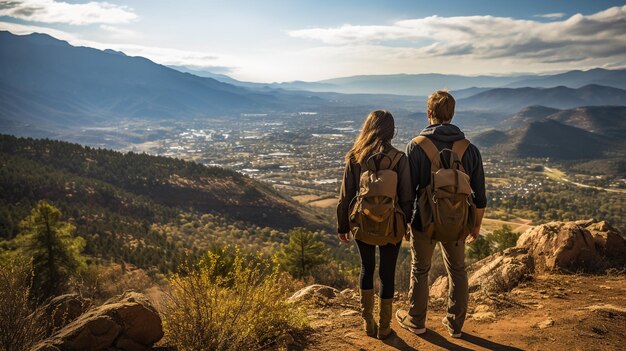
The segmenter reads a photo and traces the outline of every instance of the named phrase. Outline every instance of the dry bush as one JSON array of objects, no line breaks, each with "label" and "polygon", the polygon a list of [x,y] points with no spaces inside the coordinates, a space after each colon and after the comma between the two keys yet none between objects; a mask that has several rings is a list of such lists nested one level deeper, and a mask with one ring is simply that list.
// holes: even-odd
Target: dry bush
[{"label": "dry bush", "polygon": [[315,283],[330,286],[339,289],[354,288],[356,279],[358,279],[358,271],[346,268],[334,261],[329,262],[315,267],[310,272],[311,276],[307,283]]},{"label": "dry bush", "polygon": [[120,294],[128,290],[138,291],[142,292],[156,284],[155,280],[151,278],[146,270],[127,264],[110,263],[105,265],[90,265],[78,275],[69,282],[73,290],[83,297],[99,301],[103,301],[109,298]]},{"label": "dry bush", "polygon": [[32,266],[23,260],[11,259],[6,261],[0,261],[0,350],[5,351],[16,351],[27,350],[44,337],[45,333],[42,310],[37,307],[32,305],[30,299],[30,292],[32,280]]},{"label": "dry bush", "polygon": [[227,258],[225,254],[208,253],[202,261],[185,275],[180,274],[172,276],[170,280],[170,291],[165,295],[162,308],[162,313],[166,335],[166,343],[181,350],[240,350],[257,349],[273,343],[278,337],[291,330],[303,329],[306,322],[300,309],[286,301],[288,286],[276,266],[265,260],[244,258],[238,253]]}]

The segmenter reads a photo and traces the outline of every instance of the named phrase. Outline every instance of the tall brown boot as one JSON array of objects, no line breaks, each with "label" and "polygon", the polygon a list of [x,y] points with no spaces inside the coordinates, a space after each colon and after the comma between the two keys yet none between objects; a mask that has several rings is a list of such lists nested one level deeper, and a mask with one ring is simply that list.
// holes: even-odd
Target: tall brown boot
[{"label": "tall brown boot", "polygon": [[392,315],[393,298],[388,299],[380,299],[379,327],[378,330],[378,339],[384,339],[391,335],[393,331],[390,326]]},{"label": "tall brown boot", "polygon": [[361,290],[361,308],[362,316],[364,320],[364,329],[367,335],[371,337],[377,337],[377,326],[373,316],[374,302],[374,289],[369,289],[367,290]]}]

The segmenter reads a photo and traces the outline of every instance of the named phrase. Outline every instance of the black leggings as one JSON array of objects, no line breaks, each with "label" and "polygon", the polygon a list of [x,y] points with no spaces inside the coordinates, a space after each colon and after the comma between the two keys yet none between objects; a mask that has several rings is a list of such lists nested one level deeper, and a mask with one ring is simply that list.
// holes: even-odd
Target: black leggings
[{"label": "black leggings", "polygon": [[[401,243],[396,244],[388,244],[383,246],[379,246],[380,259],[379,270],[379,276],[381,283],[379,296],[383,299],[388,299],[393,297],[394,293],[395,271],[396,263]],[[374,274],[376,263],[376,245],[371,245],[355,239],[359,250],[361,262],[360,288],[364,290],[374,289]]]}]

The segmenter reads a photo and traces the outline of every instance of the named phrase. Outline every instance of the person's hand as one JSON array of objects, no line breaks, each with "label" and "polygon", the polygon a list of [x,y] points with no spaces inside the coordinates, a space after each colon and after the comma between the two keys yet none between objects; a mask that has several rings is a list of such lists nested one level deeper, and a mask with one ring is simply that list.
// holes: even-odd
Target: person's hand
[{"label": "person's hand", "polygon": [[467,243],[471,243],[477,240],[477,239],[480,234],[480,227],[474,227],[466,239],[466,240]]},{"label": "person's hand", "polygon": [[346,244],[349,243],[349,233],[338,233],[338,237],[339,241]]}]

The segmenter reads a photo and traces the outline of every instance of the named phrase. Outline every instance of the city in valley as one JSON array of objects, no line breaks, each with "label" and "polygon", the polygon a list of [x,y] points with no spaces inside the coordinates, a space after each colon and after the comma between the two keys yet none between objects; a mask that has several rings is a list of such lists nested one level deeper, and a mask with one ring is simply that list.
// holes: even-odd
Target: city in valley
[{"label": "city in valley", "polygon": [[[358,133],[367,110],[361,111],[305,111],[290,113],[256,113],[224,118],[212,118],[192,120],[135,121],[122,123],[115,127],[97,128],[84,128],[79,132],[65,138],[92,145],[126,151],[171,157],[194,161],[209,166],[216,166],[231,169],[271,185],[282,193],[302,203],[309,204],[325,215],[331,224],[344,165],[344,157]],[[577,165],[545,158],[515,158],[485,147],[482,152],[487,177],[489,205],[485,230],[489,231],[506,224],[521,232],[531,224],[554,220],[585,217],[608,218],[621,227],[625,223],[620,213],[626,191],[626,181],[621,175],[582,173]],[[423,116],[400,111],[396,116],[397,134],[392,143],[401,150],[425,125]],[[490,127],[483,122],[472,123],[475,116],[461,112],[456,118],[470,139]]]}]

